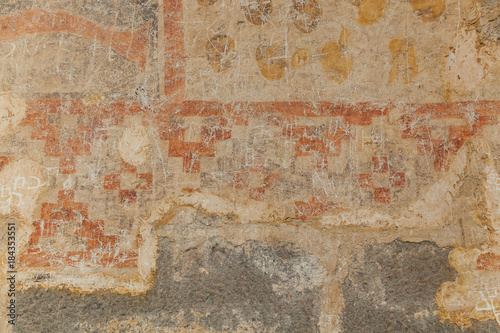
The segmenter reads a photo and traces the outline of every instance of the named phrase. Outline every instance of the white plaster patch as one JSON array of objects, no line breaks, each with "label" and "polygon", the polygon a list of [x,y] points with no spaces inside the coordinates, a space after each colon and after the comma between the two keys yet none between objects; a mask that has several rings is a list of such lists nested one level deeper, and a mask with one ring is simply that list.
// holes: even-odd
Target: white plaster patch
[{"label": "white plaster patch", "polygon": [[26,113],[26,103],[21,99],[17,98],[9,92],[0,92],[0,137],[3,137],[12,133],[16,127],[20,124],[21,120],[25,117]]},{"label": "white plaster patch", "polygon": [[123,160],[131,165],[138,166],[144,163],[148,158],[150,154],[150,142],[149,142],[147,129],[143,126],[139,124],[135,124],[125,130],[119,143],[119,153]]},{"label": "white plaster patch", "polygon": [[44,184],[42,169],[39,164],[28,159],[21,159],[6,166],[0,174],[0,213],[5,215],[18,214],[23,217],[24,220],[29,221],[32,219],[33,213],[36,206],[36,202]]},{"label": "white plaster patch", "polygon": [[496,60],[494,54],[490,54],[490,47],[486,46],[480,46],[481,42],[476,30],[472,29],[462,28],[458,33],[453,42],[453,46],[445,60],[444,75],[445,82],[451,86],[458,94],[465,94],[470,92],[480,85],[488,73],[489,69]]}]

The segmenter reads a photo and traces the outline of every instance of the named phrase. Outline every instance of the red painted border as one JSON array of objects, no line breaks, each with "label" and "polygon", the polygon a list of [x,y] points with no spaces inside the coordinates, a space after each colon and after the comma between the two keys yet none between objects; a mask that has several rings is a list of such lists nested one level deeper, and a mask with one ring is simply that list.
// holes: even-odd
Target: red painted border
[{"label": "red painted border", "polygon": [[176,102],[180,102],[184,100],[185,84],[185,69],[184,54],[185,50],[184,43],[184,34],[182,25],[183,15],[183,4],[182,0],[164,0],[164,34],[165,48],[164,52],[165,62],[165,90],[164,92],[167,97],[171,97],[170,101]]}]

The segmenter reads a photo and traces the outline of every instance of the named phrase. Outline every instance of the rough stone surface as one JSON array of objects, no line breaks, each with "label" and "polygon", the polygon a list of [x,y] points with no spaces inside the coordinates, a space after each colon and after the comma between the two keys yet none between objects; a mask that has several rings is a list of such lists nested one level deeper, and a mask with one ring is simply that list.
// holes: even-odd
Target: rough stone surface
[{"label": "rough stone surface", "polygon": [[397,240],[388,244],[379,244],[367,246],[356,254],[350,269],[349,274],[342,286],[342,291],[346,305],[343,311],[342,322],[342,332],[500,332],[498,325],[493,322],[474,322],[472,327],[464,329],[448,323],[442,323],[436,315],[437,309],[434,298],[442,283],[455,278],[456,273],[448,262],[448,255],[451,249],[438,247],[433,242],[410,243]]},{"label": "rough stone surface", "polygon": [[[113,323],[132,318],[143,321],[143,328],[172,329],[197,325],[207,330],[232,332],[246,328],[264,332],[318,332],[320,289],[310,283],[301,285],[299,290],[292,285],[299,279],[307,280],[307,276],[299,276],[295,264],[308,265],[313,270],[318,268],[305,253],[292,244],[264,244],[254,241],[239,247],[220,239],[210,239],[200,248],[190,248],[174,262],[171,251],[171,243],[160,237],[159,246],[158,268],[152,288],[140,296],[118,295],[110,293],[96,293],[83,296],[60,290],[29,289],[21,293],[18,298],[20,314],[15,332],[97,332],[111,330]],[[275,290],[277,285],[290,286],[280,291]]]}]

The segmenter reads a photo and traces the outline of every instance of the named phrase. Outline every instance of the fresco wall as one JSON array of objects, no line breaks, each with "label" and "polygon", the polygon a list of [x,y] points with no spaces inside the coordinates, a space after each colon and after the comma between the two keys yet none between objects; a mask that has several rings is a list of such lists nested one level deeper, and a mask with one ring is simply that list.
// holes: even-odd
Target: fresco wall
[{"label": "fresco wall", "polygon": [[1,0],[0,5],[0,212],[2,242],[0,299],[4,313],[1,332],[464,332],[500,332],[500,123],[500,2],[493,0],[335,0],[196,0]]}]

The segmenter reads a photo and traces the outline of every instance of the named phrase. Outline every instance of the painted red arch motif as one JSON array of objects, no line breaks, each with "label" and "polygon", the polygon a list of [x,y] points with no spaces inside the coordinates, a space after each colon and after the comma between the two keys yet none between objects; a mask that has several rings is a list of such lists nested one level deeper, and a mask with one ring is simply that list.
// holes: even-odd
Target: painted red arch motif
[{"label": "painted red arch motif", "polygon": [[150,27],[150,23],[146,23],[143,27],[133,31],[121,31],[104,28],[84,18],[65,12],[55,12],[39,9],[31,9],[24,11],[9,15],[0,16],[0,43],[7,42],[28,35],[59,32],[64,32],[73,34],[97,41],[103,45],[108,46],[127,59],[135,63],[144,70],[147,56],[148,31]]}]

